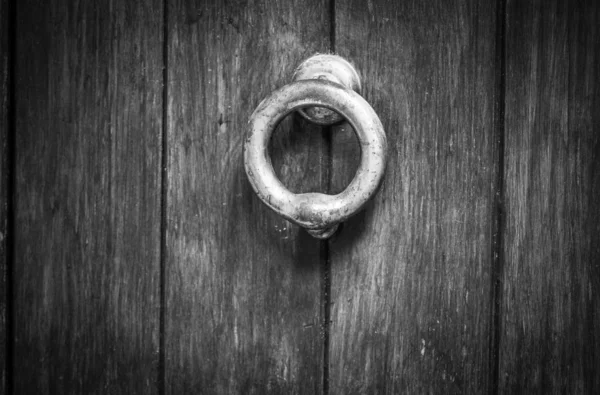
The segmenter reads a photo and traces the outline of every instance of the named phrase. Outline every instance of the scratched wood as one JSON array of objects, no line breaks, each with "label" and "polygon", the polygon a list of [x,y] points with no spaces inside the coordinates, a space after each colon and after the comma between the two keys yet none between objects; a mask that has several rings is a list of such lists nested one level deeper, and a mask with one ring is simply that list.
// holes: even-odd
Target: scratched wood
[{"label": "scratched wood", "polygon": [[[242,1],[219,2],[180,0],[168,2],[168,163],[165,346],[165,393],[263,394],[268,393],[322,393],[323,341],[321,326],[320,243],[266,208],[251,189],[243,168],[242,147],[249,116],[263,98],[275,89],[289,82],[293,70],[302,60],[318,51],[327,51],[329,44],[328,2],[319,0],[275,2],[269,1],[248,2]],[[276,132],[272,143],[273,163],[277,173],[290,189],[297,192],[322,191],[326,174],[324,140],[320,130],[292,115],[285,120]]]},{"label": "scratched wood", "polygon": [[8,360],[6,336],[8,322],[7,315],[7,301],[8,297],[7,284],[7,268],[8,263],[7,246],[7,238],[8,190],[7,192],[9,169],[8,155],[9,144],[8,140],[9,126],[8,116],[9,104],[9,64],[10,60],[9,47],[9,32],[8,23],[9,19],[8,0],[0,0],[0,291],[0,394],[7,393],[6,383],[7,379],[7,364]]},{"label": "scratched wood", "polygon": [[[389,139],[389,162],[384,184],[374,201],[361,213],[347,222],[338,237],[331,242],[331,315],[329,369],[331,393],[487,393],[490,383],[491,290],[494,191],[497,173],[497,148],[494,124],[495,76],[496,4],[492,1],[401,1],[336,2],[336,52],[353,62],[363,77],[363,94],[380,116]],[[332,192],[338,192],[348,184],[355,171],[359,154],[351,128],[342,125],[333,135]]]},{"label": "scratched wood", "polygon": [[14,392],[20,394],[157,393],[159,336],[161,148],[162,106],[162,1],[104,3],[54,0],[43,2],[25,0],[14,3],[17,8],[16,77],[16,178],[14,287],[15,291]]},{"label": "scratched wood", "polygon": [[600,6],[597,1],[541,1],[523,2],[509,1],[507,10],[506,61],[506,129],[505,192],[506,210],[504,252],[505,258],[500,346],[500,393],[600,393],[600,237],[600,200],[597,196],[600,185]]}]

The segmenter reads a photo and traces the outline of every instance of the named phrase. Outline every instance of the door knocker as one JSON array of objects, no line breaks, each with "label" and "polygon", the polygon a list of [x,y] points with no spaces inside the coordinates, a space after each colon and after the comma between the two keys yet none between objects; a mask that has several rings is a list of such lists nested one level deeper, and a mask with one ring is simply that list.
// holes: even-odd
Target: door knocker
[{"label": "door knocker", "polygon": [[[288,220],[303,227],[313,236],[325,240],[334,234],[340,224],[361,209],[375,194],[383,178],[386,164],[387,142],[382,123],[373,109],[364,98],[357,93],[360,89],[359,75],[350,63],[336,55],[320,54],[305,60],[295,72],[293,82],[275,91],[260,103],[250,118],[244,149],[244,157],[246,173],[254,191],[267,206]],[[336,195],[317,193],[295,194],[288,190],[277,177],[271,164],[268,148],[270,138],[279,122],[292,111],[297,111],[310,121],[322,125],[331,125],[345,119],[355,130],[361,149],[361,160],[356,174],[345,190]]]}]

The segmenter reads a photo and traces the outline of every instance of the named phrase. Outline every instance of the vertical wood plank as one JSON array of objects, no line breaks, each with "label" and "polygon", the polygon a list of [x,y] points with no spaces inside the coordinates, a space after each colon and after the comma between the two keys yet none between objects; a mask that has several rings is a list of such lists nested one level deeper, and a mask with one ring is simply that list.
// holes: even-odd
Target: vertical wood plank
[{"label": "vertical wood plank", "polygon": [[[327,2],[322,0],[273,2],[269,1],[228,1],[222,2],[178,0],[169,2],[168,57],[168,172],[165,352],[166,392],[170,394],[192,393],[245,394],[288,393],[321,394],[323,345],[321,326],[320,243],[266,208],[252,191],[243,168],[242,147],[249,117],[261,100],[277,88],[288,83],[295,67],[305,58],[329,48],[329,19]],[[279,127],[272,142],[273,166],[286,185],[295,192],[323,191],[323,170],[320,165],[325,147],[320,130],[291,114]]]},{"label": "vertical wood plank", "polygon": [[[491,288],[494,194],[497,171],[497,145],[494,128],[496,3],[492,1],[395,1],[336,2],[336,52],[354,62],[363,79],[364,95],[380,116],[389,139],[389,161],[384,183],[375,200],[360,214],[346,223],[338,237],[331,242],[331,294],[330,387],[332,393],[483,393],[489,390],[489,339],[491,335]],[[358,151],[351,128],[342,125],[333,135],[333,193],[343,190],[354,175]]]},{"label": "vertical wood plank", "polygon": [[8,290],[7,283],[8,257],[7,252],[8,223],[7,219],[8,211],[8,187],[9,163],[8,159],[9,153],[9,121],[8,117],[9,103],[9,64],[10,60],[9,37],[9,15],[8,0],[0,0],[0,394],[7,393],[6,382],[7,378],[6,371],[9,357],[7,352],[6,341],[9,322],[7,315]]},{"label": "vertical wood plank", "polygon": [[600,393],[600,387],[600,256],[600,200],[597,196],[600,185],[600,6],[597,1],[543,1],[525,2],[509,1],[507,9],[506,76],[506,133],[505,188],[506,210],[502,319],[500,346],[500,393]]},{"label": "vertical wood plank", "polygon": [[159,322],[159,288],[162,92],[162,2],[158,0],[139,2],[35,1],[17,1],[16,86],[16,219],[14,283],[15,291],[15,393],[58,394],[128,393],[157,394]]}]

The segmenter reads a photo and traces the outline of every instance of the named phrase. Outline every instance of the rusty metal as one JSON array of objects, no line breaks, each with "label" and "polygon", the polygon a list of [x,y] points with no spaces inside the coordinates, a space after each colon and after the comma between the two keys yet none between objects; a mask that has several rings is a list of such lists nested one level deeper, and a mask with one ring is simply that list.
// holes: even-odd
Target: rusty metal
[{"label": "rusty metal", "polygon": [[[312,74],[299,68],[296,74],[297,80],[275,91],[260,103],[250,118],[248,131],[244,147],[245,169],[252,187],[262,201],[273,210],[290,221],[303,227],[316,238],[325,239],[330,237],[341,223],[361,209],[376,192],[382,180],[385,171],[387,147],[386,137],[381,122],[372,107],[357,93],[347,86],[360,87],[360,83],[341,81],[333,82],[330,78],[335,74],[329,74],[328,78],[318,78],[324,75],[322,62],[317,62],[321,71]],[[346,189],[337,195],[330,195],[319,193],[294,194],[286,188],[275,175],[268,152],[268,144],[273,131],[281,120],[292,111],[314,107],[322,107],[336,112],[352,126],[358,138],[361,150],[361,160],[355,176]],[[307,79],[305,75],[317,75],[317,79]]]}]

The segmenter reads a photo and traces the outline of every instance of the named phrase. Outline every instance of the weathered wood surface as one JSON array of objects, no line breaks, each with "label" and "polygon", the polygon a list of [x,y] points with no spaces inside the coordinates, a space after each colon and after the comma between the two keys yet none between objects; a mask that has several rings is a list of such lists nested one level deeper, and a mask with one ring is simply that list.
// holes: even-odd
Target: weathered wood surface
[{"label": "weathered wood surface", "polygon": [[16,394],[157,393],[159,350],[160,231],[162,92],[162,1],[104,3],[54,0],[43,2],[25,0],[17,2],[16,83],[16,219],[14,281],[15,296],[14,389]]},{"label": "weathered wood surface", "polygon": [[[412,1],[390,2],[382,0],[336,2],[336,52],[354,62],[364,81],[363,95],[380,115],[389,140],[389,162],[384,184],[374,201],[360,214],[347,222],[338,237],[331,242],[331,313],[329,371],[331,393],[486,393],[490,382],[491,290],[494,191],[497,172],[497,146],[494,129],[496,13],[496,3],[492,1]],[[351,129],[346,126],[337,130],[333,137],[333,193],[343,189],[354,174],[358,154]]]},{"label": "weathered wood surface", "polygon": [[506,18],[506,125],[505,196],[506,206],[504,252],[505,259],[500,346],[500,393],[600,393],[600,200],[598,196],[600,185],[600,4],[596,1],[545,1],[525,2],[509,1]]},{"label": "weathered wood surface", "polygon": [[7,307],[8,295],[7,281],[8,257],[7,245],[8,231],[7,225],[8,205],[9,163],[8,159],[9,149],[9,119],[8,115],[9,107],[9,64],[10,60],[9,47],[9,15],[8,0],[0,0],[0,394],[5,394],[7,390],[7,365],[8,359],[6,338],[8,327]]},{"label": "weathered wood surface", "polygon": [[[266,208],[251,189],[243,167],[242,149],[248,118],[262,99],[275,89],[288,83],[295,67],[307,56],[327,50],[329,45],[329,17],[327,1],[196,2],[198,1],[169,1],[168,18],[168,161],[165,345],[166,393],[256,393],[321,393],[322,383],[323,335],[321,329],[321,290],[320,243]],[[276,131],[272,149],[274,168],[292,191],[324,191],[323,160],[326,146],[320,130],[292,115]]]},{"label": "weathered wood surface", "polygon": [[[7,0],[0,0],[0,356],[0,393],[6,393],[7,343],[14,347],[14,393],[481,393],[600,393],[600,198],[600,3],[591,0],[507,2],[505,47],[497,21],[505,1],[352,1],[220,2],[181,0],[96,4],[67,0],[11,2],[17,9],[15,103],[9,103],[9,31]],[[268,210],[252,192],[243,169],[242,144],[249,114],[269,92],[289,82],[294,68],[308,55],[329,51],[333,40],[336,52],[353,62],[363,77],[364,95],[382,118],[390,144],[387,176],[378,196],[331,241],[323,244]],[[341,191],[354,175],[360,150],[348,126],[322,130],[291,114],[280,126],[271,145],[275,170],[292,191]],[[14,317],[7,317],[6,259],[10,105],[16,109],[15,160]],[[14,319],[15,337],[5,342],[7,319]],[[500,237],[494,234],[501,197],[503,201]],[[504,96],[504,119],[498,119],[495,102]],[[500,52],[505,54],[506,74],[501,78]]]}]

